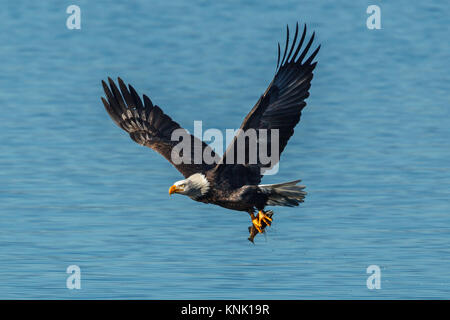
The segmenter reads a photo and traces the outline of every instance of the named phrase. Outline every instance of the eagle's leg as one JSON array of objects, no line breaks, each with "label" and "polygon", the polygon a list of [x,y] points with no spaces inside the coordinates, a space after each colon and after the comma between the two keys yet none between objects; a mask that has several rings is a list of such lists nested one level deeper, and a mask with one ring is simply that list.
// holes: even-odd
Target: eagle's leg
[{"label": "eagle's leg", "polygon": [[248,239],[249,241],[253,242],[255,236],[260,233],[264,233],[264,229],[268,226],[270,226],[272,221],[273,211],[271,210],[265,212],[262,210],[258,210],[258,215],[256,218],[253,212],[253,210],[248,211],[252,221],[252,225],[248,228],[250,235]]},{"label": "eagle's leg", "polygon": [[259,210],[258,214],[258,218],[259,226],[262,227],[262,220],[266,225],[270,226],[272,221],[272,218],[267,215],[266,214],[263,210]]},{"label": "eagle's leg", "polygon": [[262,233],[263,232],[261,228],[262,226],[262,225],[259,218],[255,217],[254,213],[252,212],[250,212],[250,216],[254,227],[258,230],[259,233]]}]

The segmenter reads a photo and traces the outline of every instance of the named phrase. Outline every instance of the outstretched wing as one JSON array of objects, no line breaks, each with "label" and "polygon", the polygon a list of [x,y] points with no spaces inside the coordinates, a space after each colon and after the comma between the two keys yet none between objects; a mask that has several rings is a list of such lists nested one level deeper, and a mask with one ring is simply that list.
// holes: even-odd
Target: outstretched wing
[{"label": "outstretched wing", "polygon": [[[320,48],[320,44],[306,60],[304,60],[313,42],[315,34],[313,33],[305,48],[300,52],[306,36],[306,24],[298,43],[298,23],[297,23],[293,43],[289,46],[289,30],[287,26],[287,36],[283,56],[280,61],[280,47],[278,43],[278,58],[276,74],[270,85],[244,120],[238,132],[229,146],[216,168],[217,179],[224,182],[231,179],[230,184],[236,187],[246,184],[258,184],[262,177],[261,173],[271,168],[279,161],[279,157],[274,161],[267,163],[267,159],[262,160],[259,149],[255,150],[249,143],[249,139],[244,138],[249,129],[255,129],[258,140],[258,148],[262,147],[259,143],[263,140],[267,141],[268,156],[270,157],[274,133],[271,129],[278,129],[278,156],[281,154],[294,132],[294,128],[300,119],[302,110],[306,105],[305,99],[309,96],[309,90],[313,76],[313,71],[317,62],[312,63]],[[245,144],[245,155],[239,155],[238,142],[241,137]],[[267,139],[262,138],[259,129],[267,129]],[[252,159],[251,152],[256,153],[256,160]]]},{"label": "outstretched wing", "polygon": [[[208,145],[197,138],[191,135],[177,123],[168,116],[145,95],[143,95],[143,103],[135,89],[130,85],[127,87],[122,80],[118,77],[119,90],[111,78],[108,78],[109,88],[105,81],[102,82],[107,99],[101,98],[104,105],[108,113],[117,125],[130,134],[130,136],[135,142],[148,147],[158,152],[170,162],[186,177],[195,173],[204,172],[214,167],[214,164],[207,164],[202,161],[203,157],[199,158],[205,152],[209,153],[210,157],[217,159],[218,157]],[[180,141],[172,141],[172,134],[175,130],[179,130],[177,136],[182,138],[189,148],[173,150]],[[191,151],[190,161],[182,162],[183,152],[187,149]]]}]

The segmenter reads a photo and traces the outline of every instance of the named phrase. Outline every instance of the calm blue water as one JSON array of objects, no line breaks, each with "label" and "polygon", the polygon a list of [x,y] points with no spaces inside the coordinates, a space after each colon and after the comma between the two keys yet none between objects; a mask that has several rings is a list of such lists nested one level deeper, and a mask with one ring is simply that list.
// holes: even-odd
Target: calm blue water
[{"label": "calm blue water", "polygon": [[[413,4],[409,1],[284,1],[283,6],[269,1],[189,1],[171,1],[170,5],[160,1],[115,2],[63,1],[3,3],[0,13],[0,124],[0,298],[161,298],[170,299],[241,298],[260,299],[343,298],[450,298],[450,174],[449,77],[450,47],[448,36],[450,6],[444,0]],[[299,208],[275,208],[275,222],[265,238],[258,235],[255,246],[247,241],[248,215],[194,202],[183,196],[168,197],[168,187],[182,176],[161,156],[136,144],[112,123],[100,102],[102,78],[120,76],[144,93],[190,131],[194,120],[203,120],[203,128],[237,128],[272,78],[276,63],[276,42],[284,40],[286,24],[294,25],[296,21],[306,22],[322,46],[307,108],[282,158],[279,174],[265,178],[265,184],[301,178],[307,186],[308,200]],[[72,3],[81,6],[82,30],[66,29],[66,7]],[[366,29],[366,7],[371,4],[381,5],[382,30]],[[81,291],[66,289],[66,268],[74,263],[82,269]],[[380,291],[366,289],[366,267],[379,264],[382,274]]]}]

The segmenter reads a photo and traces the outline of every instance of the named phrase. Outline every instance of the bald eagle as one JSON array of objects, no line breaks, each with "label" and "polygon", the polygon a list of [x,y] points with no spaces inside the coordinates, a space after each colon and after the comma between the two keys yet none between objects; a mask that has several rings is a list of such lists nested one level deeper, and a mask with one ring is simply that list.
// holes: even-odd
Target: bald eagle
[{"label": "bald eagle", "polygon": [[[106,110],[114,122],[122,129],[129,133],[131,139],[158,152],[174,165],[185,178],[174,183],[169,189],[169,194],[177,193],[188,196],[195,201],[218,205],[228,209],[247,212],[250,216],[252,223],[249,240],[253,242],[254,234],[263,233],[266,226],[270,226],[272,222],[272,211],[264,211],[266,206],[297,206],[304,201],[306,193],[303,185],[297,185],[302,180],[273,184],[260,184],[264,169],[271,169],[259,157],[251,163],[249,157],[251,146],[248,142],[245,143],[244,156],[239,163],[237,156],[237,141],[246,130],[257,129],[278,130],[278,150],[280,155],[294,132],[294,128],[300,120],[302,110],[306,105],[305,100],[308,96],[314,69],[317,63],[313,61],[320,49],[320,45],[306,58],[313,42],[315,33],[310,38],[305,47],[306,24],[300,37],[297,23],[292,45],[289,40],[289,26],[286,32],[286,41],[282,58],[279,42],[277,65],[275,75],[267,89],[245,118],[239,130],[221,158],[214,151],[209,145],[190,134],[167,115],[144,94],[142,100],[135,89],[118,78],[118,88],[111,78],[107,78],[109,85],[103,80],[102,83],[106,98],[101,98]],[[172,152],[178,143],[172,139],[173,130],[184,130],[194,146],[201,146],[202,154],[208,153],[218,160],[210,164],[205,161],[177,162],[172,159]],[[266,138],[266,143],[270,145],[272,140]],[[192,148],[192,155],[196,151]]]}]

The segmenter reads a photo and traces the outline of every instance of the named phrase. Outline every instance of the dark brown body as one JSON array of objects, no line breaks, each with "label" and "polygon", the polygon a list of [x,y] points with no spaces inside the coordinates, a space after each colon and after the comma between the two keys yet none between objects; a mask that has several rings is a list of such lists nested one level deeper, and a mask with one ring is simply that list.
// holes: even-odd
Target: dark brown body
[{"label": "dark brown body", "polygon": [[210,191],[203,197],[194,200],[205,203],[213,204],[232,210],[249,212],[253,212],[256,210],[263,210],[266,205],[268,199],[268,195],[263,193],[258,187],[257,185],[246,185],[242,187],[234,189],[229,189],[226,185],[223,189],[212,181],[210,181]]}]

